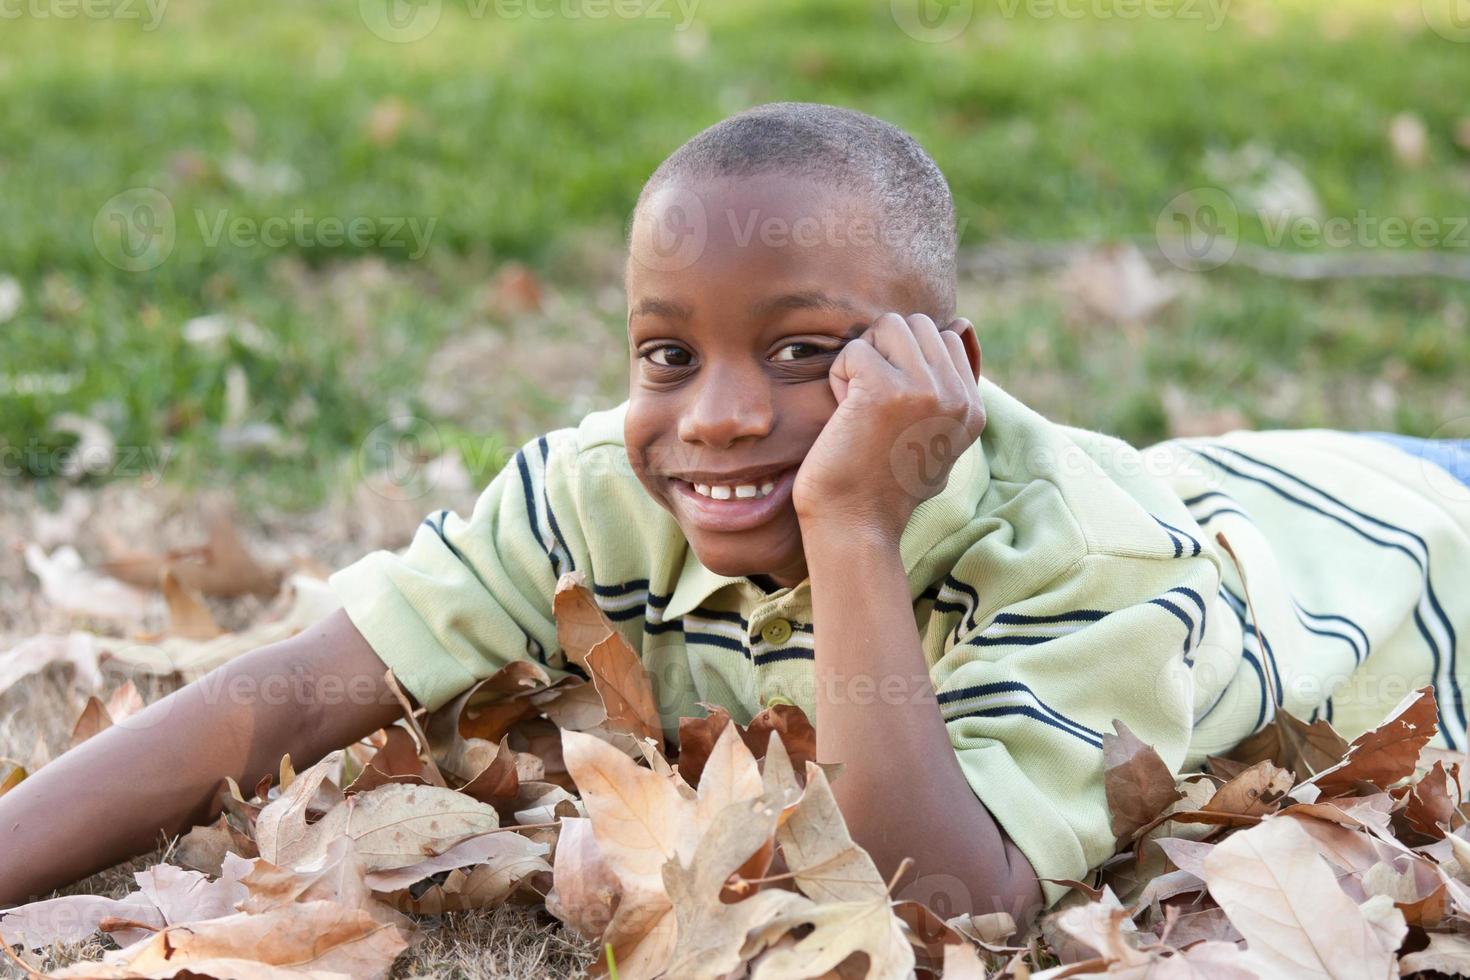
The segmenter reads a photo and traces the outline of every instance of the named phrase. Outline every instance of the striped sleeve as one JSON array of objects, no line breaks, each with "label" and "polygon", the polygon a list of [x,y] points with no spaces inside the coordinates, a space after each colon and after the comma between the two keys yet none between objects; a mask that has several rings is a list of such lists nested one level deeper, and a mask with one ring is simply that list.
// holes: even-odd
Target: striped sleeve
[{"label": "striped sleeve", "polygon": [[[1193,688],[1192,665],[1207,626],[1208,600],[1218,589],[1219,569],[1214,557],[1182,547],[1179,559],[1086,554],[1041,589],[987,612],[984,571],[958,563],[951,578],[969,583],[976,600],[960,617],[933,672],[940,708],[964,774],[981,801],[1043,879],[1078,879],[1115,852],[1103,782],[1102,737],[1119,718],[1176,771],[1185,759],[1191,732]],[[1049,905],[1067,891],[1065,887],[1042,882]]]},{"label": "striped sleeve", "polygon": [[574,452],[575,432],[562,429],[526,443],[481,493],[468,519],[445,509],[428,514],[403,552],[375,551],[330,576],[329,582],[355,626],[418,702],[433,710],[511,660],[525,658],[545,665],[553,679],[564,675],[567,665],[557,645],[551,603],[559,574],[578,568],[581,545],[569,453]]}]

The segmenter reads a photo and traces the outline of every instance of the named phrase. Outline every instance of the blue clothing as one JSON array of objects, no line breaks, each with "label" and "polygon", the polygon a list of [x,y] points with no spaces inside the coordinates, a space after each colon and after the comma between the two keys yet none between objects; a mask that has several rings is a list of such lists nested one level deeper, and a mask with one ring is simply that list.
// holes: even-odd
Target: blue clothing
[{"label": "blue clothing", "polygon": [[1470,488],[1470,439],[1427,439],[1386,432],[1364,431],[1358,433],[1387,441],[1409,453],[1432,462],[1448,472],[1460,482]]}]

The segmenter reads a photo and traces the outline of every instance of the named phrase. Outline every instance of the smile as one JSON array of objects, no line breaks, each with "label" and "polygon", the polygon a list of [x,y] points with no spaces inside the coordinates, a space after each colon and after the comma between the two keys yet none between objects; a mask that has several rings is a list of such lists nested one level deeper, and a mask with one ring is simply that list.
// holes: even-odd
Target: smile
[{"label": "smile", "polygon": [[675,477],[670,478],[680,510],[692,525],[709,531],[737,531],[750,529],[768,521],[790,500],[797,468],[791,467],[750,482],[724,484],[695,482]]}]

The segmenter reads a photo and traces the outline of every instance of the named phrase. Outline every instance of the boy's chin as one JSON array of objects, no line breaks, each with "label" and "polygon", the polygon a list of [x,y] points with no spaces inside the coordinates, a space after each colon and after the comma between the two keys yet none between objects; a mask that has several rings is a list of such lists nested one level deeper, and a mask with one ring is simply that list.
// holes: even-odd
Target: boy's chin
[{"label": "boy's chin", "polygon": [[692,549],[702,565],[716,574],[731,577],[759,575],[791,575],[794,571],[805,567],[799,537],[782,536],[769,542],[750,540],[749,533],[729,537],[746,537],[745,541],[711,541],[709,532],[698,532],[689,538]]}]

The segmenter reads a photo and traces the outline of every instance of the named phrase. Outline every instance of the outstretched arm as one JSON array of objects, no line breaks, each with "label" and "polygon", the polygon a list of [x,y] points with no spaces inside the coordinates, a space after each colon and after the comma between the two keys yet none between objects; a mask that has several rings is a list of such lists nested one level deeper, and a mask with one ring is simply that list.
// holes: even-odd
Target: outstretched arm
[{"label": "outstretched arm", "polygon": [[223,776],[233,776],[242,787],[252,787],[266,774],[275,772],[284,753],[301,767],[394,721],[401,709],[384,682],[386,667],[340,609],[295,637],[247,653],[58,757],[0,799],[0,908],[27,901],[155,847],[161,832],[171,836],[210,819],[214,792]]}]

